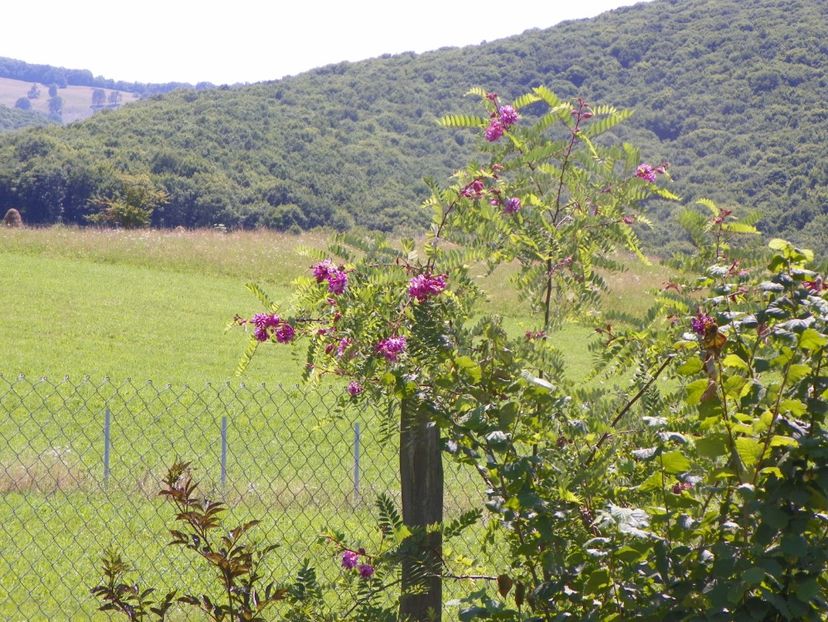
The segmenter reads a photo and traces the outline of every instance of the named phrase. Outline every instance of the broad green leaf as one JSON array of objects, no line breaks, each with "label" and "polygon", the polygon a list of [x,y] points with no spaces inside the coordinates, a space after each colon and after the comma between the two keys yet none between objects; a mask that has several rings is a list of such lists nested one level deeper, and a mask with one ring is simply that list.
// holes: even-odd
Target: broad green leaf
[{"label": "broad green leaf", "polygon": [[812,351],[815,351],[828,344],[828,338],[812,328],[809,328],[804,330],[800,336],[799,343],[800,348]]},{"label": "broad green leaf", "polygon": [[462,374],[470,380],[472,384],[479,384],[482,378],[482,371],[479,365],[474,360],[467,356],[461,356],[454,359],[454,362]]},{"label": "broad green leaf", "polygon": [[690,468],[690,462],[679,450],[675,450],[662,454],[661,459],[662,468],[668,473],[677,474],[685,472]]},{"label": "broad green leaf", "polygon": [[663,475],[658,471],[654,471],[637,487],[640,491],[644,492],[652,490],[658,490],[662,488],[664,484]]},{"label": "broad green leaf", "polygon": [[703,363],[701,359],[697,357],[694,357],[687,360],[687,361],[677,368],[677,373],[684,375],[693,375],[697,373],[703,369]]},{"label": "broad green leaf", "polygon": [[763,445],[756,439],[749,437],[740,437],[735,440],[736,451],[746,467],[750,467],[756,464],[760,459],[763,449]]},{"label": "broad green leaf", "polygon": [[785,479],[779,467],[773,466],[768,466],[770,467],[765,467],[761,469],[759,473],[762,475],[774,475],[778,479]]},{"label": "broad green leaf", "polygon": [[799,400],[793,399],[781,400],[779,407],[779,412],[789,412],[798,417],[804,416],[807,411],[807,406]]},{"label": "broad green leaf", "polygon": [[727,455],[728,451],[724,434],[710,434],[695,441],[695,446],[699,455],[712,459]]},{"label": "broad green leaf", "polygon": [[756,585],[760,584],[763,580],[766,574],[764,569],[759,567],[754,566],[741,573],[741,577],[743,581],[749,585]]},{"label": "broad green leaf", "polygon": [[799,443],[796,439],[786,436],[776,435],[772,437],[770,444],[771,447],[787,446],[790,447],[798,447]]},{"label": "broad green leaf", "polygon": [[735,354],[729,354],[722,360],[722,364],[726,367],[734,367],[746,370],[750,369],[748,365],[742,358]]},{"label": "broad green leaf", "polygon": [[700,379],[688,384],[686,387],[687,397],[687,403],[690,405],[697,405],[701,402],[701,398],[708,389],[709,380],[705,378],[704,379]]}]

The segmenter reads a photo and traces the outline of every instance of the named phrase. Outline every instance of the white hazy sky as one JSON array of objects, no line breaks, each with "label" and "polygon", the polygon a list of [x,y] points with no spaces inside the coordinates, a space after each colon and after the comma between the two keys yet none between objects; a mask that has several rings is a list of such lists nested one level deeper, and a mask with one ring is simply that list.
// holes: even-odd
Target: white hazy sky
[{"label": "white hazy sky", "polygon": [[423,52],[445,46],[476,44],[520,33],[531,28],[546,28],[564,20],[591,17],[616,7],[635,4],[638,0],[543,0],[524,2],[501,0],[382,0],[299,1],[269,0],[79,0],[9,0],[3,3],[3,34],[0,40],[0,55],[30,62],[88,70],[98,75],[121,80],[147,82],[167,81],[229,83],[275,79],[344,60],[355,61],[385,54],[408,51]]}]

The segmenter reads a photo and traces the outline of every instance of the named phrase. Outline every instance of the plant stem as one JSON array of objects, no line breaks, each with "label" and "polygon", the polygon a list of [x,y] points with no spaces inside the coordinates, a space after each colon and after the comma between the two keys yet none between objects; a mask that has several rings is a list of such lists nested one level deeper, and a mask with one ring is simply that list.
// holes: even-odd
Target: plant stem
[{"label": "plant stem", "polygon": [[[656,380],[672,360],[674,355],[669,355],[662,363],[651,378],[619,412],[615,417],[610,424],[610,428],[614,428],[620,420],[643,395]],[[608,430],[601,436],[584,463],[584,466],[588,466],[594,458],[599,448],[604,444],[611,434]]]}]

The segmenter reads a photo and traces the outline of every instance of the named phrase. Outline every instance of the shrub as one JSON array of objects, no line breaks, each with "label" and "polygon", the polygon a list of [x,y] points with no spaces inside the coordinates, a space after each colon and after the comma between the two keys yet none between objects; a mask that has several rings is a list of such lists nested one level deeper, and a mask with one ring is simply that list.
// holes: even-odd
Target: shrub
[{"label": "shrub", "polygon": [[3,219],[3,224],[8,227],[17,228],[22,227],[23,223],[22,218],[18,210],[14,208],[7,209],[7,211]]}]

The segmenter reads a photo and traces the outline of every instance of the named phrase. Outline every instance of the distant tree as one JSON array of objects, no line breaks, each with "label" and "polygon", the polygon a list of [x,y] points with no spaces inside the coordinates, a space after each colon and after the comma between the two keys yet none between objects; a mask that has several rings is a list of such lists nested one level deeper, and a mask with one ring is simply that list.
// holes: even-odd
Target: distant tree
[{"label": "distant tree", "polygon": [[104,90],[100,88],[97,88],[92,91],[92,103],[91,107],[95,110],[104,106],[106,102],[106,94]]},{"label": "distant tree", "polygon": [[114,107],[119,105],[122,97],[120,92],[114,90],[110,92],[108,100],[110,106]]},{"label": "distant tree", "polygon": [[61,120],[62,116],[62,108],[63,102],[61,96],[52,96],[48,101],[48,106],[50,115],[57,120]]},{"label": "distant tree", "polygon": [[37,99],[40,95],[40,91],[39,87],[37,83],[33,83],[27,94],[28,99]]},{"label": "distant tree", "polygon": [[53,83],[51,84],[50,84],[48,88],[48,92],[49,96],[53,98],[57,96],[58,86],[57,84]]},{"label": "distant tree", "polygon": [[107,99],[105,90],[101,88],[95,88],[92,93],[92,102],[93,106],[105,106]]},{"label": "distant tree", "polygon": [[158,188],[148,174],[139,174],[117,173],[116,188],[107,196],[96,195],[89,201],[93,206],[99,208],[98,212],[88,217],[89,222],[107,224],[128,229],[140,228],[149,226],[153,211],[159,206],[168,202],[169,198],[166,192]]},{"label": "distant tree", "polygon": [[32,106],[31,101],[26,97],[21,97],[16,100],[15,107],[22,110],[31,110]]}]

